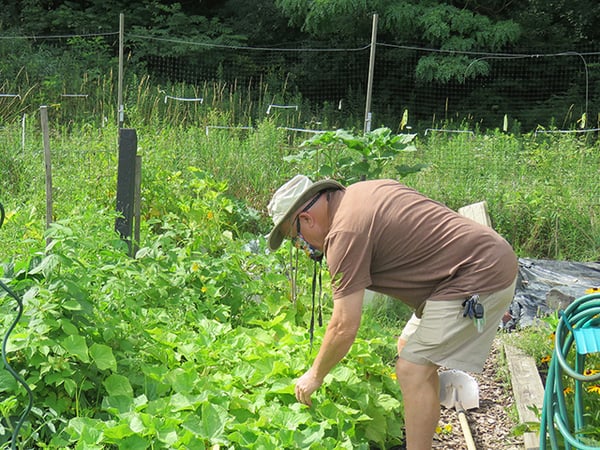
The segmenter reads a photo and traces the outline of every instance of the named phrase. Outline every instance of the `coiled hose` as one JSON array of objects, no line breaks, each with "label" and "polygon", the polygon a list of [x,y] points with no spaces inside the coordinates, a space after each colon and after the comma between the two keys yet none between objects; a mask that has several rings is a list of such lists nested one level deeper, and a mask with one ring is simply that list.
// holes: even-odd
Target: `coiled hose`
[{"label": "coiled hose", "polygon": [[[564,439],[564,449],[568,450],[572,448],[584,450],[595,450],[600,448],[596,446],[591,446],[582,440],[585,436],[583,432],[584,425],[584,406],[583,402],[584,384],[600,380],[600,373],[590,373],[586,376],[585,367],[585,361],[588,354],[600,352],[600,294],[594,293],[577,299],[563,311],[560,312],[560,319],[556,329],[555,340],[555,345],[546,381],[540,431],[540,450],[546,450],[548,436],[552,449],[559,449],[559,444],[556,432],[557,428]],[[565,397],[564,374],[574,379],[573,409],[573,425],[569,419]],[[568,365],[567,357],[574,343],[575,345],[574,368]]]},{"label": "coiled hose", "polygon": [[[17,314],[9,328],[6,332],[2,341],[1,352],[1,358],[4,366],[17,382],[23,386],[27,393],[28,397],[28,402],[14,428],[11,439],[11,450],[16,450],[17,446],[17,439],[20,429],[33,406],[33,392],[25,381],[12,367],[9,363],[6,353],[6,349],[9,337],[21,318],[23,311],[23,303],[20,297],[15,293],[5,284],[0,279],[0,288],[3,290],[17,302]],[[0,227],[2,226],[5,216],[5,210],[0,202]]]}]

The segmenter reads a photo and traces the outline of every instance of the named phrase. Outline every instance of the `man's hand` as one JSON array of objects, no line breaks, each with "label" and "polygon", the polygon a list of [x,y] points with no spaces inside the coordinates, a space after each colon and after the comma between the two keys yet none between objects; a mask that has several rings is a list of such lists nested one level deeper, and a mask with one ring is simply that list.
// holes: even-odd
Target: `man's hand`
[{"label": "man's hand", "polygon": [[298,401],[309,406],[312,406],[311,396],[313,392],[317,390],[322,384],[323,380],[318,378],[314,376],[311,368],[306,373],[299,378],[296,384],[295,389],[295,394]]}]

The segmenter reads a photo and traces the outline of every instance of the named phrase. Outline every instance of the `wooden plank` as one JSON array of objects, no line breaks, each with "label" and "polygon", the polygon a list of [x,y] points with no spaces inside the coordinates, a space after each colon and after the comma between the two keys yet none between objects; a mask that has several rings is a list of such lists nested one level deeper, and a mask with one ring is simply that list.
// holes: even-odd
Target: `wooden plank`
[{"label": "wooden plank", "polygon": [[[525,355],[520,349],[505,344],[504,348],[507,362],[511,377],[513,392],[517,409],[521,423],[530,422],[539,422],[538,416],[530,409],[534,405],[539,411],[543,410],[544,390],[535,361],[532,357]],[[534,432],[528,432],[524,434],[524,442],[526,450],[535,450],[539,449],[539,434]]]},{"label": "wooden plank", "polygon": [[492,227],[492,223],[489,215],[487,209],[487,201],[482,201],[477,203],[476,203],[459,208],[458,213],[475,221],[479,223],[487,226]]},{"label": "wooden plank", "polygon": [[[537,417],[530,407],[535,405],[540,412],[543,408],[544,390],[534,359],[526,355],[519,349],[505,345],[505,354],[511,377],[514,398],[521,423],[530,422],[539,422]],[[487,210],[487,201],[483,201],[459,208],[458,213],[486,226],[492,227],[492,223]],[[524,450],[539,450],[539,433],[527,432],[523,434]]]},{"label": "wooden plank", "polygon": [[134,236],[133,245],[131,256],[135,256],[139,249],[140,239],[141,208],[141,198],[142,164],[142,158],[140,155],[136,155],[135,166],[134,189],[134,200],[133,213],[134,227],[133,232]]}]

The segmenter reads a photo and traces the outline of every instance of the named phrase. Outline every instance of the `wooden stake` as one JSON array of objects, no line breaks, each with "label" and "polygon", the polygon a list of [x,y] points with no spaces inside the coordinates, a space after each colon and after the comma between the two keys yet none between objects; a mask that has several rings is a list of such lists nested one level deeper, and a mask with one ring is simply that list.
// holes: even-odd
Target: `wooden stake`
[{"label": "wooden stake", "polygon": [[[40,112],[43,141],[45,164],[46,195],[46,229],[49,228],[53,220],[53,210],[52,187],[52,175],[51,158],[49,134],[49,128],[47,106],[40,106]],[[51,243],[49,237],[47,240],[47,245]]]}]

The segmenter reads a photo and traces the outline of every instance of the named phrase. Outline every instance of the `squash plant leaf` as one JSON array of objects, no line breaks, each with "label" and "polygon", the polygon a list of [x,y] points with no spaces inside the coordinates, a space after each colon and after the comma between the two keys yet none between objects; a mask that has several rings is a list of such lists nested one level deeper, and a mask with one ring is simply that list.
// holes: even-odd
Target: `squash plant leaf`
[{"label": "squash plant leaf", "polygon": [[116,374],[112,374],[108,377],[107,377],[103,384],[107,391],[109,395],[123,395],[131,398],[133,394],[133,390],[128,378],[121,375]]},{"label": "squash plant leaf", "polygon": [[196,435],[209,440],[217,440],[222,439],[228,415],[226,410],[218,405],[213,405],[209,403],[204,403],[201,408],[200,417],[196,415],[192,415],[183,423],[183,427]]}]

